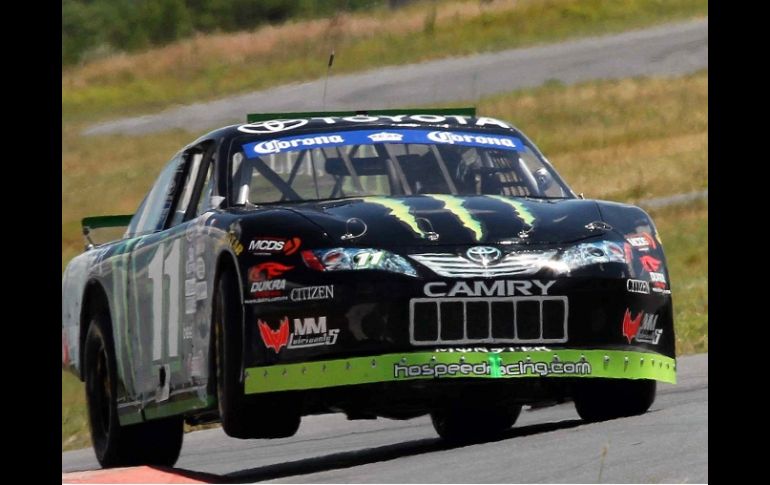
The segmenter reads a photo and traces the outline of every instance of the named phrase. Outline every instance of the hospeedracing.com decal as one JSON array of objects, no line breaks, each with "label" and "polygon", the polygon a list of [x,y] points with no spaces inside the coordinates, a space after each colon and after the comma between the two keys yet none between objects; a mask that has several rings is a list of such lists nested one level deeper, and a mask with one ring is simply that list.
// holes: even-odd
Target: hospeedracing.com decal
[{"label": "hospeedracing.com decal", "polygon": [[412,365],[402,364],[393,364],[394,378],[434,377],[438,378],[446,376],[522,376],[529,375],[542,377],[552,375],[576,375],[581,376],[590,375],[592,371],[591,363],[585,362],[534,362],[523,360],[507,363],[492,360],[491,362],[483,362],[474,364],[468,363],[454,363],[416,364]]}]

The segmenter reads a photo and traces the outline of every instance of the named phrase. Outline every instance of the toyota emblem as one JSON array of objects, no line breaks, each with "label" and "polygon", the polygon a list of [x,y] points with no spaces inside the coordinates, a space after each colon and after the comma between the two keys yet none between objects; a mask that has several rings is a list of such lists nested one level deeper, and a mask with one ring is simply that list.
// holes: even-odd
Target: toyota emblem
[{"label": "toyota emblem", "polygon": [[237,127],[238,131],[254,134],[265,134],[274,133],[291,130],[305,125],[308,123],[308,119],[286,119],[282,120],[271,120],[247,124]]},{"label": "toyota emblem", "polygon": [[487,246],[475,246],[467,249],[466,256],[472,261],[481,265],[486,266],[499,260],[503,256],[500,250],[496,248]]}]

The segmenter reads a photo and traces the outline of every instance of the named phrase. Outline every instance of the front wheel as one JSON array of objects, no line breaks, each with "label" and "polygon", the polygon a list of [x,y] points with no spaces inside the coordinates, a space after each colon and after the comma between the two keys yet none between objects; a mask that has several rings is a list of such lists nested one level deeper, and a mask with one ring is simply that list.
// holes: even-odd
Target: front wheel
[{"label": "front wheel", "polygon": [[218,277],[213,313],[214,361],[218,407],[224,431],[229,436],[242,439],[289,437],[295,434],[300,424],[301,418],[298,406],[298,399],[284,396],[247,396],[244,392],[244,382],[242,374],[243,354],[242,310],[237,279],[231,271],[226,270]]},{"label": "front wheel", "polygon": [[86,336],[84,350],[84,365],[87,403],[92,442],[97,459],[103,468],[143,465],[173,466],[180,454],[183,438],[183,421],[181,417],[173,417],[126,426],[120,426],[117,413],[117,385],[116,362],[113,343],[111,335],[109,318],[102,312],[93,317]]},{"label": "front wheel", "polygon": [[656,381],[652,380],[590,379],[586,379],[582,382],[577,383],[574,392],[574,401],[576,410],[582,419],[589,422],[596,422],[642,414],[646,412],[655,400],[656,390]]},{"label": "front wheel", "polygon": [[480,439],[491,438],[501,434],[508,430],[513,426],[521,411],[521,404],[516,406],[491,408],[487,406],[457,406],[436,410],[431,413],[432,424],[437,433],[444,439],[450,441],[466,441]]}]

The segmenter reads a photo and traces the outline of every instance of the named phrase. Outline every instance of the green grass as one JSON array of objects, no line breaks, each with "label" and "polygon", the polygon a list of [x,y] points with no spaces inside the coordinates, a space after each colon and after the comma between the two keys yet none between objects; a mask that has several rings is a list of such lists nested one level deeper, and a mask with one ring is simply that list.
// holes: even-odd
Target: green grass
[{"label": "green grass", "polygon": [[172,104],[204,100],[285,83],[315,79],[325,75],[329,53],[333,47],[336,53],[333,73],[340,74],[371,68],[523,46],[588,35],[618,32],[659,23],[706,16],[709,3],[705,0],[537,0],[522,1],[502,0],[486,5],[476,2],[423,2],[394,12],[382,8],[365,14],[339,16],[333,19],[297,22],[277,27],[265,27],[252,32],[198,37],[139,54],[114,56],[67,70],[62,77],[62,107],[64,120],[82,121],[161,109]]}]

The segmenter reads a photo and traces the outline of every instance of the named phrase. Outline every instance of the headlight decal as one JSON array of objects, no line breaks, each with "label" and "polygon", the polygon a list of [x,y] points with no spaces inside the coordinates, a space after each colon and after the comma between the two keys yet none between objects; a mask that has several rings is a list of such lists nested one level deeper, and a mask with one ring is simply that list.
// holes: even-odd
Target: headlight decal
[{"label": "headlight decal", "polygon": [[375,270],[379,270],[416,277],[417,273],[413,266],[404,258],[394,253],[384,250],[369,248],[340,248],[305,250],[301,252],[303,260],[310,269],[321,271]]}]

